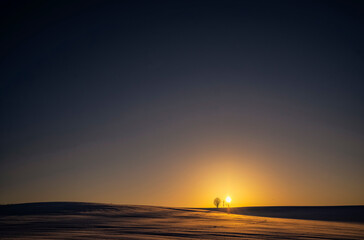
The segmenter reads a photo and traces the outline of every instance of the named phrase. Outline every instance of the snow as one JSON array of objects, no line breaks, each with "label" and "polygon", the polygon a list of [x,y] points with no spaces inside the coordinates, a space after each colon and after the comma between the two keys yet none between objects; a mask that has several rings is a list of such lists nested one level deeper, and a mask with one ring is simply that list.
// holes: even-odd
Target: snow
[{"label": "snow", "polygon": [[231,214],[203,209],[174,208],[149,206],[115,205],[80,203],[39,203],[35,204],[7,205],[0,206],[0,239],[364,239],[364,224],[343,222],[302,220],[248,216],[237,214]]}]

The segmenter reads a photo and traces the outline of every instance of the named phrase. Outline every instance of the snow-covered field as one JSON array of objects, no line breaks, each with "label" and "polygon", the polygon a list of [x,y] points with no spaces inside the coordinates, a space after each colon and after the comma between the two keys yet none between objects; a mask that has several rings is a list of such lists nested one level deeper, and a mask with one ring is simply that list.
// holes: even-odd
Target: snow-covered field
[{"label": "snow-covered field", "polygon": [[237,214],[230,214],[203,209],[172,208],[148,206],[114,205],[82,203],[34,203],[32,204],[8,205],[0,206],[0,239],[7,239],[364,239],[364,223],[355,223],[288,219],[248,216]]}]

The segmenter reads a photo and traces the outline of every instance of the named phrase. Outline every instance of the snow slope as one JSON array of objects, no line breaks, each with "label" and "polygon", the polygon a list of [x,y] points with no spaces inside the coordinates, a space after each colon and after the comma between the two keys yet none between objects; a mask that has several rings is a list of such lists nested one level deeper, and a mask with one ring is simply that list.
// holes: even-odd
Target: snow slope
[{"label": "snow slope", "polygon": [[7,239],[364,239],[364,223],[352,223],[304,220],[273,218],[239,215],[203,209],[171,208],[165,207],[99,204],[85,203],[68,203],[57,202],[53,203],[39,203],[8,205],[0,205],[0,239]]}]

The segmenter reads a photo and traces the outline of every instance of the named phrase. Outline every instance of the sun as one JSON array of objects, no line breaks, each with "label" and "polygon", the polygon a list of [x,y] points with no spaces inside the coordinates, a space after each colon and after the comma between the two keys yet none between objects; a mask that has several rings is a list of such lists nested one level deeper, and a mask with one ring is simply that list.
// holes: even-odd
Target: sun
[{"label": "sun", "polygon": [[229,205],[231,201],[231,200],[230,196],[227,196],[225,200]]}]

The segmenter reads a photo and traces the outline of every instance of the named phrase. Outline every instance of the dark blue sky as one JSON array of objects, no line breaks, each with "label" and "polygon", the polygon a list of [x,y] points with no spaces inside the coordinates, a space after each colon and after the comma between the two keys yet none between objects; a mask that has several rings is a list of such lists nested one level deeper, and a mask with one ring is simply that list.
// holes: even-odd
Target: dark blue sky
[{"label": "dark blue sky", "polygon": [[[364,52],[364,4],[359,1],[90,1],[3,1],[1,5],[0,72],[1,135],[0,150],[0,202],[15,202],[59,200],[71,200],[178,205],[200,205],[195,200],[176,200],[167,194],[169,188],[161,183],[169,181],[179,189],[178,194],[192,194],[178,185],[182,176],[188,175],[189,169],[181,169],[177,177],[165,175],[186,162],[205,151],[234,152],[235,156],[247,153],[252,159],[241,157],[233,160],[237,164],[251,163],[254,169],[264,168],[271,169],[273,179],[283,179],[272,187],[306,192],[312,198],[302,199],[300,195],[282,204],[364,204],[364,195],[358,193],[363,189],[364,155]],[[269,199],[265,201],[258,199],[255,204],[280,204],[278,200]],[[85,189],[87,184],[97,185],[100,193]],[[171,201],[162,201],[153,193],[171,197]],[[155,183],[155,188],[145,186],[144,177]],[[152,192],[147,200],[142,196],[145,189]],[[113,185],[116,180],[125,183],[120,189]],[[238,182],[244,173],[237,173],[234,181]],[[254,156],[262,153],[261,160],[254,160]],[[48,189],[61,189],[52,193]],[[131,177],[139,180],[129,182]]]}]

